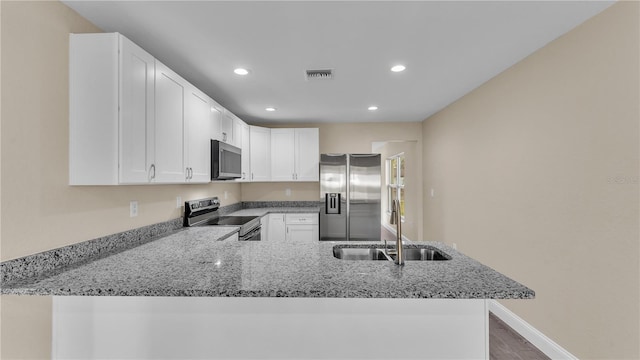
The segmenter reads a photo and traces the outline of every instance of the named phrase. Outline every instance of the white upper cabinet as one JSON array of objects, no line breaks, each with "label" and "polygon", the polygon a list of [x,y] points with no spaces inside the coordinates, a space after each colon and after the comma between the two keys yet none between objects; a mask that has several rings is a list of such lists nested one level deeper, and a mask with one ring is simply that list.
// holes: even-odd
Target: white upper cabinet
[{"label": "white upper cabinet", "polygon": [[202,182],[210,181],[210,155],[209,144],[216,118],[211,110],[213,101],[151,55],[118,33],[70,34],[69,92],[70,96],[69,184],[74,185],[103,185]]},{"label": "white upper cabinet", "polygon": [[271,130],[271,153],[272,157],[271,164],[271,181],[295,181],[295,166],[294,162],[295,140],[295,129],[285,129],[275,128]]},{"label": "white upper cabinet", "polygon": [[210,143],[214,117],[211,110],[212,101],[203,93],[193,86],[188,86],[185,101],[185,120],[184,124],[185,134],[184,142],[185,164],[185,179],[187,182],[202,183],[210,182],[211,178],[210,172],[211,160]]},{"label": "white upper cabinet", "polygon": [[301,128],[295,130],[295,181],[319,181],[319,128]]},{"label": "white upper cabinet", "polygon": [[119,148],[119,183],[146,183],[152,180],[153,175],[155,155],[154,132],[154,93],[155,59],[141,48],[122,36],[119,36],[120,93],[119,104],[120,113],[119,120],[120,136]]},{"label": "white upper cabinet", "polygon": [[160,183],[176,183],[186,181],[186,175],[183,144],[184,138],[184,109],[185,89],[188,83],[178,75],[156,60],[155,93],[156,102],[155,117],[155,167],[156,175],[154,181]]},{"label": "white upper cabinet", "polygon": [[221,120],[220,137],[217,139],[226,143],[234,145],[233,142],[233,121],[234,117],[232,113],[231,113],[225,109],[222,116]]},{"label": "white upper cabinet", "polygon": [[142,49],[118,33],[103,33],[99,34],[70,34],[69,61],[69,113],[69,185],[110,185],[148,183],[153,179],[155,163],[154,145],[155,105],[154,97],[155,59]]},{"label": "white upper cabinet", "polygon": [[210,107],[212,125],[211,132],[211,136],[210,134],[211,139],[218,140],[222,141],[222,135],[221,137],[222,129],[222,120],[224,111],[225,111],[223,107],[216,103],[215,101],[211,100],[211,109]]},{"label": "white upper cabinet", "polygon": [[316,128],[298,128],[296,129],[272,129],[271,134],[271,148],[272,152],[271,173],[271,177],[273,181],[319,181],[319,130]]},{"label": "white upper cabinet", "polygon": [[241,172],[242,176],[240,181],[248,181],[251,173],[251,149],[250,126],[243,122],[241,128],[241,137],[242,135],[241,144],[242,155],[241,160]]},{"label": "white upper cabinet", "polygon": [[215,139],[242,148],[241,181],[318,181],[319,133],[317,128],[291,129],[273,129],[250,126],[214,101],[141,48],[118,33],[101,33],[97,34],[71,34],[69,50],[69,185],[100,185],[209,182],[211,177],[210,160],[210,140]]},{"label": "white upper cabinet", "polygon": [[250,149],[250,163],[251,175],[249,180],[254,181],[271,181],[271,144],[271,130],[272,129],[254,126],[250,126],[250,140],[251,144]]},{"label": "white upper cabinet", "polygon": [[233,138],[232,145],[233,145],[237,147],[242,148],[243,139],[242,135],[244,134],[242,133],[243,125],[247,124],[242,120],[236,116],[233,116],[233,128],[232,132]]}]

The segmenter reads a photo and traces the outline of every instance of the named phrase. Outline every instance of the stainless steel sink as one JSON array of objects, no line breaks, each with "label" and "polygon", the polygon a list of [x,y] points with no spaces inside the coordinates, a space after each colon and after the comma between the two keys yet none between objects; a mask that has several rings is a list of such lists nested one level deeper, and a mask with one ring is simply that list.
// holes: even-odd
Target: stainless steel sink
[{"label": "stainless steel sink", "polygon": [[416,260],[421,261],[432,261],[449,260],[449,258],[445,256],[439,251],[435,249],[425,248],[404,248],[403,251],[405,255],[405,260],[408,261]]},{"label": "stainless steel sink", "polygon": [[344,260],[386,260],[391,261],[392,259],[388,257],[382,249],[374,248],[362,248],[340,247],[334,247],[333,250],[334,257]]},{"label": "stainless steel sink", "polygon": [[[333,248],[334,257],[343,260],[383,260],[394,261],[395,249],[387,249],[387,253],[384,248],[369,248],[342,246],[338,245]],[[436,249],[429,246],[418,246],[416,247],[404,247],[403,252],[404,252],[406,261],[433,261],[450,260],[450,256],[447,255]]]}]

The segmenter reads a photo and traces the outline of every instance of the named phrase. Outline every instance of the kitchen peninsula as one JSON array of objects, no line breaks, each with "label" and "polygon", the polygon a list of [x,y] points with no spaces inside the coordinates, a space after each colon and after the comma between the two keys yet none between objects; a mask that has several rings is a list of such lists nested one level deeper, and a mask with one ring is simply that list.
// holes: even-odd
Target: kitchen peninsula
[{"label": "kitchen peninsula", "polygon": [[[410,358],[418,354],[423,358],[488,357],[486,299],[529,299],[535,297],[532,290],[441,243],[425,243],[448,255],[449,261],[408,261],[402,268],[389,261],[352,261],[333,257],[333,246],[345,246],[345,242],[286,242],[281,239],[247,242],[233,240],[237,227],[206,226],[180,229],[138,246],[93,260],[36,276],[3,284],[2,294],[54,295],[54,357],[137,357],[281,358],[355,358],[362,356],[381,358]],[[308,212],[310,208],[271,207],[273,208],[237,210],[237,214],[262,216],[270,212]],[[403,345],[399,350],[377,345],[379,339],[398,338]],[[358,243],[358,247],[381,244]],[[242,346],[248,340],[252,346]]]}]

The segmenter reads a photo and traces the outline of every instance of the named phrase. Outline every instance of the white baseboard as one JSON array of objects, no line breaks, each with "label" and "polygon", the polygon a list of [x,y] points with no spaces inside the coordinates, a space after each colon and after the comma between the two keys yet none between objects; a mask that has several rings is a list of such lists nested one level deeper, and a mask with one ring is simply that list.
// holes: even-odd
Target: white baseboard
[{"label": "white baseboard", "polygon": [[557,359],[578,360],[578,358],[573,355],[522,319],[495,300],[488,300],[489,310],[491,312],[501,320],[508,325],[523,337],[546,355],[552,359]]}]

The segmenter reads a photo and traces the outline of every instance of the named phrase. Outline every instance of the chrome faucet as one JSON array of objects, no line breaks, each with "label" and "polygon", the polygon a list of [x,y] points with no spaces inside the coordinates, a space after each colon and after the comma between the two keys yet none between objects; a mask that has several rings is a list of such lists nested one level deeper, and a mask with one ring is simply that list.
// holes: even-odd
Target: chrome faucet
[{"label": "chrome faucet", "polygon": [[396,225],[397,230],[396,249],[396,257],[395,261],[394,261],[396,265],[404,265],[405,261],[404,257],[402,240],[401,225],[401,217],[400,204],[399,200],[396,199],[392,201],[392,209],[390,219],[390,225]]}]

